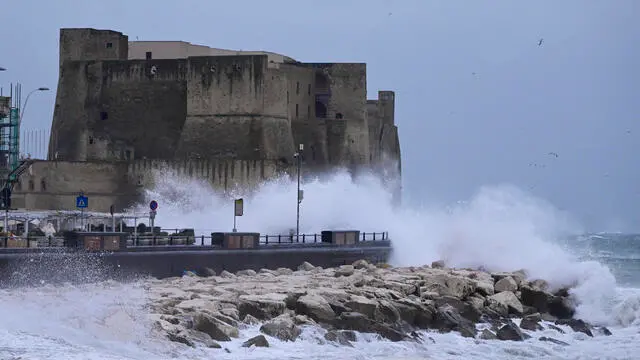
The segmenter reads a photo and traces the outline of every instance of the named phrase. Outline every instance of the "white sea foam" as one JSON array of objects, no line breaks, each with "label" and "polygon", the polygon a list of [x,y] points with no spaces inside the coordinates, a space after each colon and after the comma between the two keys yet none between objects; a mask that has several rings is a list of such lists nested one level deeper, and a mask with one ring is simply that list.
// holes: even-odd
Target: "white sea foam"
[{"label": "white sea foam", "polygon": [[[613,325],[612,308],[616,302],[616,281],[608,268],[595,261],[581,262],[558,240],[568,235],[580,233],[581,229],[570,216],[557,210],[549,203],[533,197],[513,186],[503,185],[482,188],[468,201],[459,202],[445,209],[425,206],[419,209],[392,205],[391,196],[376,178],[364,176],[354,181],[348,173],[341,172],[324,181],[316,180],[303,184],[304,198],[301,207],[301,233],[315,233],[327,229],[346,228],[364,231],[388,231],[394,245],[394,255],[392,262],[396,265],[421,265],[443,258],[451,267],[481,267],[497,271],[527,270],[531,277],[546,279],[553,287],[574,286],[573,292],[579,301],[578,316],[595,323],[606,325]],[[194,227],[200,232],[229,231],[233,226],[233,202],[213,192],[209,184],[196,180],[187,180],[167,173],[157,174],[157,186],[147,192],[147,200],[156,199],[161,205],[156,222],[167,228]],[[270,234],[285,233],[291,228],[295,228],[297,183],[282,178],[267,183],[255,195],[236,194],[245,198],[245,215],[238,219],[238,229]]]},{"label": "white sea foam", "polygon": [[[109,283],[55,288],[2,290],[0,297],[0,358],[43,359],[152,359],[178,358],[202,359],[215,357],[221,359],[412,359],[416,358],[447,359],[526,359],[628,359],[636,356],[635,349],[640,338],[640,293],[638,289],[619,289],[611,272],[598,262],[579,262],[559,239],[563,235],[581,230],[570,219],[547,203],[508,185],[482,188],[470,199],[445,209],[426,206],[422,208],[392,207],[390,195],[373,178],[361,178],[355,184],[346,173],[341,173],[324,182],[317,181],[304,184],[305,196],[301,209],[301,232],[310,233],[333,228],[355,228],[364,231],[388,231],[394,243],[394,265],[418,265],[444,258],[451,266],[480,266],[494,270],[527,269],[532,277],[548,279],[554,286],[576,285],[574,293],[580,303],[578,314],[587,320],[610,325],[614,335],[585,339],[584,334],[569,332],[563,335],[554,332],[532,333],[536,338],[523,342],[485,341],[463,338],[456,334],[426,334],[436,342],[426,341],[424,345],[387,342],[362,333],[354,348],[317,344],[318,329],[306,329],[301,341],[286,344],[270,339],[272,347],[268,349],[245,349],[240,346],[243,340],[257,333],[257,328],[241,332],[241,338],[224,344],[231,352],[207,349],[190,349],[149,336],[149,326],[144,322],[146,293],[140,286]],[[146,196],[159,201],[160,207],[156,222],[166,228],[194,227],[200,233],[231,230],[233,218],[232,202],[215,194],[206,184],[163,174],[155,187]],[[245,215],[238,219],[238,229],[266,233],[282,233],[295,226],[296,186],[284,178],[267,184],[254,195],[238,194],[245,197]],[[537,341],[539,336],[550,336],[572,344],[567,347]]]}]

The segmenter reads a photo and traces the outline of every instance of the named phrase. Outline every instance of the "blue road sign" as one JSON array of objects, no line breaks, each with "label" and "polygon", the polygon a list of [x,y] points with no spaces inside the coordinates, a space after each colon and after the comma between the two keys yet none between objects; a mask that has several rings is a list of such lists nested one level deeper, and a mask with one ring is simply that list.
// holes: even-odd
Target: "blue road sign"
[{"label": "blue road sign", "polygon": [[151,210],[153,211],[157,210],[158,206],[158,202],[154,200],[152,200],[149,205]]},{"label": "blue road sign", "polygon": [[88,206],[88,197],[84,196],[77,196],[76,199],[76,207],[80,209],[87,208]]}]

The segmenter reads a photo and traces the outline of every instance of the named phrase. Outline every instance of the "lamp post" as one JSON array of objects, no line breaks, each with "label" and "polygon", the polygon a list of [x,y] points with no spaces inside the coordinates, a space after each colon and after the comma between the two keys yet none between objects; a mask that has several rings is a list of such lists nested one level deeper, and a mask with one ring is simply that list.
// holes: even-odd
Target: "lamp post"
[{"label": "lamp post", "polygon": [[24,116],[24,113],[26,109],[30,96],[35,92],[40,91],[47,91],[50,89],[47,87],[40,87],[33,90],[28,93],[24,103],[21,107],[20,112],[18,124],[18,129],[15,131],[20,131],[20,129],[22,125],[22,120]]},{"label": "lamp post", "polygon": [[50,90],[49,88],[45,87],[41,87],[36,89],[35,89],[28,93],[28,94],[23,105],[22,107],[21,105],[21,113],[19,118],[21,122],[28,103],[28,101],[30,97],[34,92],[41,91],[46,91]]},{"label": "lamp post", "polygon": [[303,196],[302,192],[300,188],[301,169],[302,153],[304,149],[304,145],[299,143],[299,151],[293,154],[297,161],[297,209],[296,232],[296,242],[299,242],[299,235],[300,213],[300,204],[302,200]]}]

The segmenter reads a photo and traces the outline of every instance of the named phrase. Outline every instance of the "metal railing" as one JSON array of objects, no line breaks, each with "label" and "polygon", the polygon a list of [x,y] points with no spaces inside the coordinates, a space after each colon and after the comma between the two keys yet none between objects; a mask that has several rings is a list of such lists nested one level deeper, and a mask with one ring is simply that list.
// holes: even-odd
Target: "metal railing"
[{"label": "metal railing", "polygon": [[[127,247],[170,246],[212,246],[212,237],[207,235],[193,236],[161,235],[156,235],[144,234],[138,235],[130,234],[127,240]],[[39,248],[64,247],[64,238],[60,237],[32,236],[24,238],[18,237],[11,237],[3,236],[0,242],[0,248]],[[322,243],[322,238],[321,234],[297,234],[260,235],[259,245],[298,244],[305,244]],[[387,232],[361,232],[359,238],[360,242],[385,241],[389,240]]]}]

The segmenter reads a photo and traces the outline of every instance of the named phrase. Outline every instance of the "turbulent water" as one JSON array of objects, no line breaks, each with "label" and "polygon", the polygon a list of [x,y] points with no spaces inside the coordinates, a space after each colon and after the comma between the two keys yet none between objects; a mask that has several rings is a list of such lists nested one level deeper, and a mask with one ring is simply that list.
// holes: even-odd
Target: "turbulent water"
[{"label": "turbulent water", "polygon": [[[514,270],[524,268],[534,277],[546,279],[555,285],[572,285],[579,302],[578,315],[586,320],[608,326],[614,335],[589,338],[581,333],[568,332],[563,335],[554,331],[533,333],[533,338],[523,342],[487,341],[463,338],[456,334],[428,334],[433,340],[420,344],[387,342],[362,333],[353,348],[318,345],[313,340],[314,329],[306,329],[301,339],[291,344],[270,340],[271,348],[247,349],[239,345],[259,331],[255,328],[241,331],[241,338],[224,344],[229,351],[187,348],[152,336],[146,319],[148,298],[142,284],[101,283],[82,286],[49,286],[0,290],[0,359],[286,359],[531,359],[632,359],[640,356],[640,235],[618,234],[570,235],[582,233],[580,227],[568,216],[555,210],[551,205],[510,186],[484,187],[472,198],[447,208],[395,208],[390,205],[390,197],[375,180],[363,178],[354,183],[344,174],[338,174],[329,181],[304,184],[305,196],[301,211],[301,232],[309,233],[331,228],[357,228],[363,231],[388,231],[394,242],[393,265],[419,265],[443,258],[452,266],[483,267],[490,270]],[[232,202],[215,195],[206,185],[196,182],[189,183],[164,174],[162,180],[147,196],[159,201],[160,207],[156,222],[166,228],[195,227],[199,233],[230,229],[233,225]],[[295,223],[296,185],[284,180],[265,185],[258,193],[245,197],[245,216],[238,219],[238,229],[266,233],[287,232]],[[564,346],[538,341],[539,336],[550,336],[571,344]]]}]

